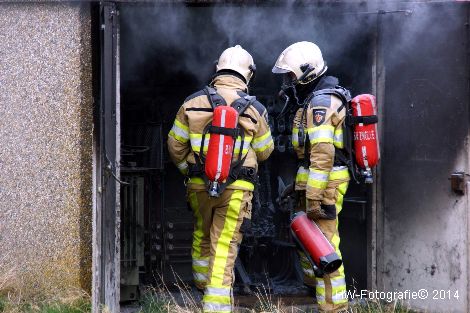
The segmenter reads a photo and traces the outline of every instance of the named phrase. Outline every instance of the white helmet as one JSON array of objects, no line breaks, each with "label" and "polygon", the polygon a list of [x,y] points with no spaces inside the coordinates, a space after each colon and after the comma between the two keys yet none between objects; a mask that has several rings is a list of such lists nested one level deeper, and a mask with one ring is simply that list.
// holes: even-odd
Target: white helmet
[{"label": "white helmet", "polygon": [[222,70],[232,70],[238,73],[243,76],[248,84],[250,80],[253,76],[256,69],[252,56],[245,50],[239,45],[234,46],[236,47],[231,47],[223,51],[219,58],[217,63],[216,70],[218,72]]},{"label": "white helmet", "polygon": [[303,41],[292,44],[287,47],[279,56],[272,70],[273,73],[282,74],[291,72],[295,74],[296,78],[296,83],[305,84],[317,78],[326,72],[327,68],[326,64],[323,59],[321,51],[317,45],[311,42]]}]

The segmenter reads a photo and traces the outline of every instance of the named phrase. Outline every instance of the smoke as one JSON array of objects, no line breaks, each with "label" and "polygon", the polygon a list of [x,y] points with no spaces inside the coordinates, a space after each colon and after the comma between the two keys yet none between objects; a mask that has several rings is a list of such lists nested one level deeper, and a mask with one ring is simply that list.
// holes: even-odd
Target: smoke
[{"label": "smoke", "polygon": [[[214,72],[215,66],[214,62],[225,48],[239,43],[252,54],[258,69],[254,88],[262,90],[266,86],[279,85],[278,78],[270,72],[279,54],[290,44],[304,40],[315,42],[321,49],[329,68],[329,73],[339,77],[342,84],[356,92],[370,92],[371,80],[362,78],[371,74],[374,35],[377,19],[382,23],[381,36],[385,38],[382,44],[387,60],[387,66],[392,67],[401,63],[403,53],[418,53],[407,48],[416,44],[418,39],[429,37],[429,41],[421,49],[420,53],[425,54],[427,49],[433,49],[433,42],[442,41],[458,26],[453,20],[455,6],[424,3],[383,2],[377,7],[366,2],[358,3],[300,4],[289,1],[281,5],[224,5],[191,7],[183,4],[149,4],[143,5],[121,4],[122,64],[123,81],[166,79],[182,73],[190,74],[193,83],[200,86],[206,83]],[[389,11],[385,14],[362,14],[379,10]]]},{"label": "smoke", "polygon": [[[214,62],[225,48],[239,43],[252,54],[258,67],[258,77],[268,83],[275,79],[270,71],[280,53],[290,44],[301,40],[313,41],[319,45],[330,68],[344,64],[352,57],[366,37],[370,35],[371,28],[367,26],[371,17],[344,13],[353,12],[345,4],[325,7],[310,5],[299,6],[289,2],[282,6],[232,6],[190,7],[182,5],[138,6],[123,6],[121,17],[123,43],[122,48],[124,72],[129,74],[122,79],[133,79],[142,74],[142,67],[149,66],[149,62],[158,63],[161,56],[171,60],[170,64],[161,64],[162,67],[170,65],[174,74],[183,71],[191,73],[199,83],[205,83],[214,71]],[[162,73],[169,70],[161,68]],[[262,85],[258,79],[257,86]]]}]

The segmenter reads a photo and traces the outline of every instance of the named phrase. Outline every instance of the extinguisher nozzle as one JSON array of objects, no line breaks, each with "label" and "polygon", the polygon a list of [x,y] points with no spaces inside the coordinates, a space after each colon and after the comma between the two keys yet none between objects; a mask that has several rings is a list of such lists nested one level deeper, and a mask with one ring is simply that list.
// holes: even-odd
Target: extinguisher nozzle
[{"label": "extinguisher nozzle", "polygon": [[339,269],[342,264],[342,261],[336,253],[331,253],[331,254],[324,256],[320,258],[320,267],[324,273],[328,274],[334,272]]}]

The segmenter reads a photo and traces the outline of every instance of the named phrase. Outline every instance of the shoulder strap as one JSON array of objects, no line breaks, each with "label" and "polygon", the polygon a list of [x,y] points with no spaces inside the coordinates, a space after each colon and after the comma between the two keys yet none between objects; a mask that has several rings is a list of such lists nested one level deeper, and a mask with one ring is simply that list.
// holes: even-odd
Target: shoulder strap
[{"label": "shoulder strap", "polygon": [[239,116],[246,111],[246,109],[256,101],[256,97],[246,95],[235,100],[231,105],[237,112]]},{"label": "shoulder strap", "polygon": [[209,103],[210,101],[211,106],[213,109],[218,106],[222,105],[226,105],[226,102],[224,98],[218,94],[215,88],[208,86],[207,85],[204,89],[205,94],[206,93]]},{"label": "shoulder strap", "polygon": [[314,96],[328,94],[332,94],[336,95],[346,102],[348,102],[351,100],[351,96],[349,90],[345,89],[346,88],[339,86],[334,87],[336,88],[328,88],[319,90],[314,92],[313,95]]}]

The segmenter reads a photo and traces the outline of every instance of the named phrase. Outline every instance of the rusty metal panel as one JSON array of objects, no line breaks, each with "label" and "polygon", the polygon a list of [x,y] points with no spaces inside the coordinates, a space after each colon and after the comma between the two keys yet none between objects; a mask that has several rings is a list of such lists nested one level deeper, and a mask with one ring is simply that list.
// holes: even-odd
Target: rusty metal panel
[{"label": "rusty metal panel", "polygon": [[[467,226],[468,206],[467,199],[451,191],[450,174],[460,171],[468,172],[469,75],[468,50],[468,3],[432,3],[402,4],[413,13],[398,15],[384,15],[380,17],[384,26],[381,32],[386,73],[384,112],[384,131],[382,167],[382,196],[384,215],[383,242],[379,273],[384,291],[406,290],[417,291],[424,288],[428,294],[427,298],[411,300],[413,306],[430,311],[468,312],[467,287]],[[445,296],[433,290],[446,290]]]}]

